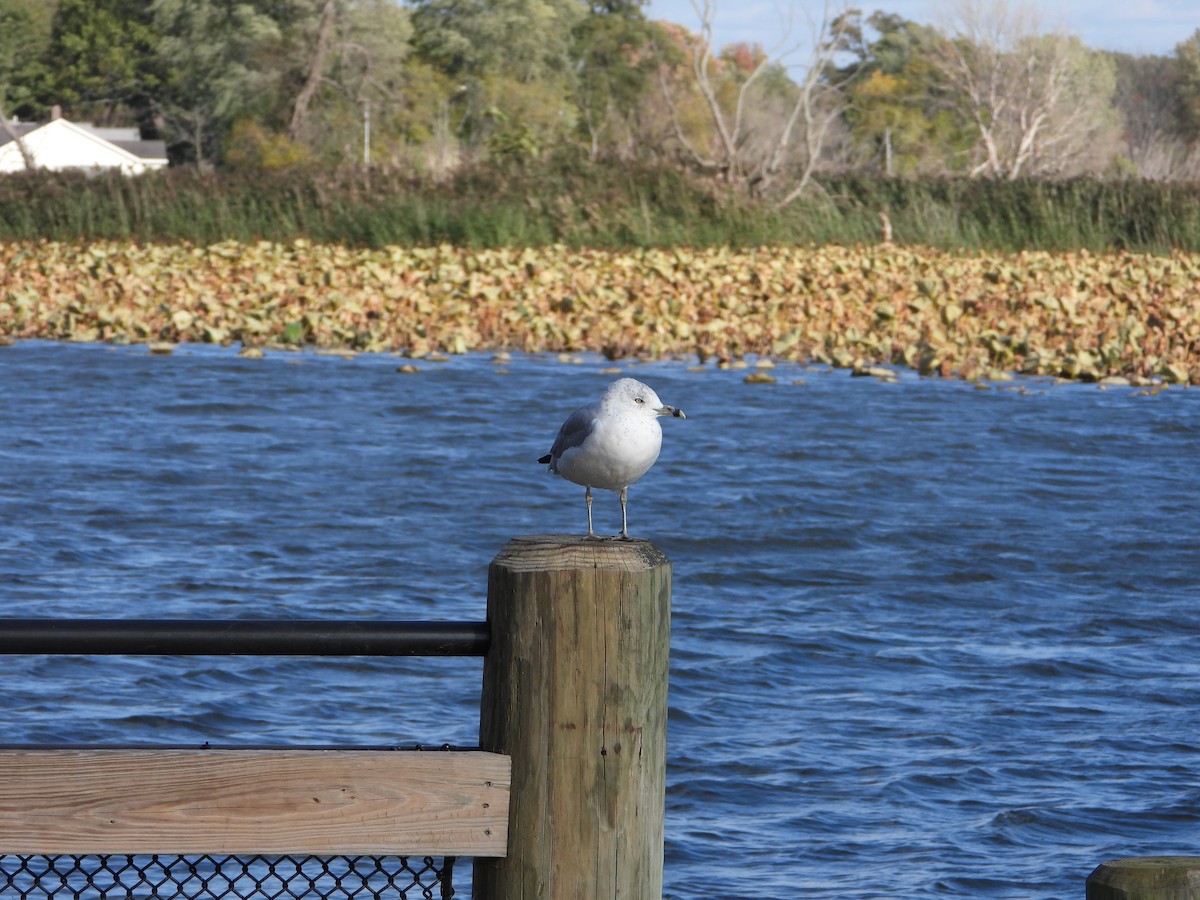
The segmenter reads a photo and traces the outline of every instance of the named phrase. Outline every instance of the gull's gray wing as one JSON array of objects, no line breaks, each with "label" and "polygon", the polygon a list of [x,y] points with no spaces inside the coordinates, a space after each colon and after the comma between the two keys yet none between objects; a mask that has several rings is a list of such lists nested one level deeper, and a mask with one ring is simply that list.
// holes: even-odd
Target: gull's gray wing
[{"label": "gull's gray wing", "polygon": [[549,463],[553,465],[567,450],[581,446],[592,432],[597,413],[594,406],[590,405],[575,410],[566,420],[560,429],[549,454],[539,459],[539,463]]}]

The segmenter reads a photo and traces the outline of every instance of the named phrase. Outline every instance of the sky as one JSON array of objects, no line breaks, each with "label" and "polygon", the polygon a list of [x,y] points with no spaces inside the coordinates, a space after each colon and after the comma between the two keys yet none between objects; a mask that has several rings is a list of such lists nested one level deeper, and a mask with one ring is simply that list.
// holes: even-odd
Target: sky
[{"label": "sky", "polygon": [[[1079,36],[1084,44],[1094,49],[1113,50],[1139,55],[1172,55],[1176,45],[1191,36],[1200,26],[1200,0],[1045,0],[1037,5],[1042,20],[1050,31],[1061,21],[1067,33]],[[810,30],[805,14],[806,10],[819,17],[823,8],[821,0],[714,0],[716,12],[714,19],[714,42],[718,48],[735,42],[758,43],[769,51],[779,43],[787,10],[794,9],[793,36],[798,39],[806,38]],[[950,5],[929,0],[894,0],[889,3],[849,3],[852,7],[862,9],[865,15],[875,10],[882,10],[922,24],[934,24],[939,17],[938,8]],[[675,22],[698,31],[699,19],[690,0],[649,0],[647,17]],[[841,8],[835,0],[830,8]]]}]

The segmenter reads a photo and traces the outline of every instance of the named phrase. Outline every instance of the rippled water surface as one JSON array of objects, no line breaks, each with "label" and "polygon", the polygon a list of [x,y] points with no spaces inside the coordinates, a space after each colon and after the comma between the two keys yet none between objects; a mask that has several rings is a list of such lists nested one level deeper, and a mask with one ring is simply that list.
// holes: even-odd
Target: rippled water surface
[{"label": "rippled water surface", "polygon": [[[630,530],[659,544],[675,566],[666,875],[669,898],[1082,897],[1085,876],[1104,858],[1200,850],[1200,392],[1021,382],[986,389],[903,374],[898,384],[780,366],[776,385],[744,385],[741,374],[664,363],[623,366],[689,415],[664,422],[664,450],[654,470],[630,491]],[[246,361],[229,350],[185,347],[164,358],[142,349],[28,343],[0,349],[0,598],[3,616],[482,619],[487,563],[513,534],[583,530],[582,491],[536,466],[566,413],[597,396],[612,377],[595,358],[574,365],[518,356],[503,370],[481,355],[422,365],[419,375],[398,375],[393,357],[273,353]],[[473,743],[477,736],[479,660],[152,659],[12,657],[0,661],[3,742],[295,744]],[[597,493],[597,529],[615,531],[621,519],[615,495]]]}]

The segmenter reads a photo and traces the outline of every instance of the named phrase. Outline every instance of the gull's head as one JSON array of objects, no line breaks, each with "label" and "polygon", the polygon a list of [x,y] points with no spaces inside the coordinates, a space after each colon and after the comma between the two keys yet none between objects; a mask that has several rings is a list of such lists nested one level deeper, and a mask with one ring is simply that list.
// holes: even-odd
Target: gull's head
[{"label": "gull's head", "polygon": [[623,410],[632,410],[651,417],[665,416],[687,418],[681,409],[663,404],[653,389],[633,378],[622,378],[613,382],[605,392],[602,402],[607,406]]}]

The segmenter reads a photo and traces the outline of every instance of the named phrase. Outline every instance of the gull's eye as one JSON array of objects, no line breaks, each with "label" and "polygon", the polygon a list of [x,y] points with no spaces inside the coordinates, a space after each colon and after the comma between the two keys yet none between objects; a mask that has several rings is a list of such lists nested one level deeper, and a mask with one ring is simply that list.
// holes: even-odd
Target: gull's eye
[{"label": "gull's eye", "polygon": [[635,397],[633,401],[640,404],[644,403],[644,399],[641,397]]}]

